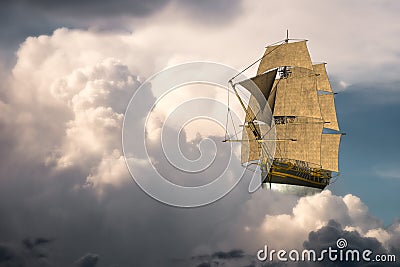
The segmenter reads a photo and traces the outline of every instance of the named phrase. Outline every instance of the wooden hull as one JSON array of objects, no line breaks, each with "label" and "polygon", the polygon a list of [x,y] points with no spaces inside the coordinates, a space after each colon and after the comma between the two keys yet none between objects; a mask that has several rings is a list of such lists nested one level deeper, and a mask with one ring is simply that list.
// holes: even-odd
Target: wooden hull
[{"label": "wooden hull", "polygon": [[266,176],[263,180],[263,183],[268,183],[285,184],[301,186],[309,187],[314,188],[323,189],[329,184],[330,178],[330,172],[317,171],[307,168],[307,169],[299,167],[289,163],[278,163],[274,162],[270,170]]}]

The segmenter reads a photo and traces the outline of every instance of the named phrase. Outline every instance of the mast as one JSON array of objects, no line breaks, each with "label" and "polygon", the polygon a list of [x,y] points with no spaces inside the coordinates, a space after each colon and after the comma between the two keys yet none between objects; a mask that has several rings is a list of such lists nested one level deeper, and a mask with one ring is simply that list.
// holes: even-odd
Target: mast
[{"label": "mast", "polygon": [[288,43],[289,41],[289,31],[287,28],[286,32],[286,36],[285,43]]}]

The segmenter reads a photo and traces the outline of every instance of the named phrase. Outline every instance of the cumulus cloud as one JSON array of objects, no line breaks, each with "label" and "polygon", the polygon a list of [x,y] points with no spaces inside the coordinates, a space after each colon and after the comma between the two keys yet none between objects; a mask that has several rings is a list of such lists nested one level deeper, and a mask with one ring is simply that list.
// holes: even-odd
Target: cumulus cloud
[{"label": "cumulus cloud", "polygon": [[[218,266],[217,259],[225,263],[229,262],[230,266],[242,266],[246,264],[256,266],[287,266],[336,266],[337,262],[332,262],[327,258],[322,262],[289,262],[269,261],[264,263],[256,260],[255,252],[267,245],[269,250],[276,250],[283,249],[287,251],[295,249],[301,252],[304,249],[312,249],[319,253],[330,246],[335,249],[338,238],[345,238],[348,244],[348,249],[357,249],[361,251],[368,249],[374,252],[373,256],[379,254],[390,254],[397,255],[399,251],[397,243],[400,237],[400,227],[397,221],[387,227],[379,220],[370,215],[365,204],[353,195],[347,195],[343,197],[333,195],[328,189],[319,194],[299,198],[296,204],[292,206],[291,212],[274,214],[269,210],[263,220],[256,225],[236,232],[241,242],[231,241],[231,246],[242,247],[246,253],[241,250],[222,251],[206,254],[201,254],[191,258],[191,264],[207,264],[211,266]],[[247,216],[248,221],[257,221],[255,216],[251,217],[245,210],[240,212],[241,216]],[[349,262],[348,266],[356,266],[360,265],[370,266],[369,262]],[[250,200],[253,205],[257,201],[257,197]],[[241,225],[246,225],[242,220]],[[396,263],[385,263],[391,265]],[[291,206],[286,202],[287,207]]]},{"label": "cumulus cloud", "polygon": [[[108,58],[94,65],[73,70],[70,74],[63,76],[61,71],[49,79],[46,69],[56,67],[50,63],[45,61],[44,65],[51,65],[41,68],[33,74],[20,67],[20,61],[14,69],[14,74],[16,78],[16,86],[22,86],[17,80],[28,77],[32,91],[16,92],[15,101],[19,104],[26,119],[17,126],[22,127],[31,132],[26,138],[22,137],[19,141],[25,145],[26,152],[43,156],[47,154],[44,161],[48,166],[53,166],[57,169],[78,166],[89,171],[87,178],[90,183],[96,185],[101,183],[118,184],[122,178],[127,176],[123,163],[121,143],[121,131],[124,109],[132,94],[139,84],[136,77],[131,74],[127,67],[117,60]],[[33,103],[26,102],[29,98],[34,98]],[[30,60],[21,55],[21,61]],[[43,134],[48,135],[50,139],[42,138]],[[50,128],[45,130],[37,124]],[[52,124],[46,124],[51,120]]]},{"label": "cumulus cloud", "polygon": [[114,59],[108,59],[92,67],[76,70],[70,75],[55,81],[51,89],[54,97],[64,102],[73,113],[72,119],[66,122],[65,137],[61,144],[52,151],[52,157],[48,159],[48,165],[54,160],[57,168],[63,168],[76,165],[89,168],[88,182],[95,185],[104,183],[113,184],[120,184],[122,179],[127,176],[123,158],[120,139],[124,109],[128,102],[133,91],[137,88],[138,84],[136,77],[131,75],[127,67]]},{"label": "cumulus cloud", "polygon": [[311,196],[301,198],[293,209],[290,214],[266,215],[260,230],[267,238],[268,243],[276,247],[281,247],[286,248],[292,246],[296,248],[302,247],[303,241],[306,239],[309,232],[319,229],[324,226],[332,219],[349,229],[356,226],[359,232],[364,235],[373,229],[382,229],[383,223],[370,215],[366,206],[358,197],[349,194],[343,197],[333,195],[329,190],[324,190],[322,193]]},{"label": "cumulus cloud", "polygon": [[[373,259],[374,255],[387,255],[396,252],[389,248],[385,247],[378,239],[367,236],[369,235],[364,236],[357,231],[353,230],[353,231],[344,230],[340,224],[333,220],[329,220],[327,225],[315,231],[309,233],[308,240],[304,242],[304,249],[312,249],[316,251],[319,256],[321,251],[328,248],[328,247],[337,248],[336,241],[341,238],[345,239],[347,243],[346,250],[357,250],[361,253],[365,250],[370,250],[373,254],[369,258]],[[389,262],[380,263],[376,262],[372,263],[363,261],[360,255],[361,262],[342,262],[341,266],[371,266],[373,263],[373,266],[393,266],[397,263]],[[337,266],[336,262],[329,260],[329,258],[325,258],[323,262],[309,264],[306,266]],[[394,234],[398,236],[398,233]]]},{"label": "cumulus cloud", "polygon": [[[170,259],[179,258],[186,264],[209,266],[226,263],[240,265],[257,266],[255,252],[266,244],[277,249],[317,245],[318,237],[328,231],[336,231],[332,238],[353,233],[354,240],[370,240],[372,245],[392,251],[399,251],[399,222],[385,228],[381,221],[371,216],[365,204],[354,195],[336,196],[329,191],[313,196],[300,198],[262,189],[251,195],[247,194],[248,181],[243,181],[225,198],[212,205],[194,210],[167,207],[146,196],[136,185],[125,183],[130,180],[122,157],[120,137],[124,107],[141,80],[168,65],[192,59],[207,59],[224,62],[238,67],[247,65],[249,58],[258,58],[267,39],[260,32],[272,32],[268,40],[282,37],[282,32],[274,24],[254,23],[257,19],[265,17],[265,9],[248,4],[245,9],[251,16],[232,22],[231,28],[217,31],[192,22],[178,24],[174,19],[164,20],[171,10],[155,15],[153,24],[138,21],[139,28],[133,33],[117,33],[60,29],[49,35],[28,38],[18,50],[16,63],[7,86],[2,85],[0,108],[1,152],[0,236],[6,240],[23,239],[30,232],[52,236],[57,240],[53,259],[61,266],[68,266],[86,251],[95,251],[101,255],[101,263],[143,266],[177,265]],[[7,262],[21,254],[11,246],[0,245],[0,261]],[[27,239],[23,246],[28,248],[18,260],[27,258],[31,247],[36,248],[46,244],[45,239]],[[89,253],[76,262],[82,266],[97,266],[99,257]],[[197,151],[198,139],[181,136],[185,151]],[[160,160],[157,149],[153,149],[153,155],[163,169],[178,181],[182,178]],[[335,62],[326,45],[329,40],[323,38],[317,45]],[[149,166],[136,161],[142,175],[149,175]],[[306,16],[310,5],[301,5],[297,11]],[[364,56],[353,49],[349,62]],[[315,24],[315,17],[302,20],[301,25]],[[299,35],[305,34],[296,27],[297,21],[289,23]],[[331,68],[339,74],[347,73],[349,69],[341,70],[337,66]],[[231,176],[240,173],[240,164],[232,170]],[[238,32],[244,33],[239,42],[235,42]],[[137,121],[144,118],[138,107]],[[348,51],[346,44],[340,44],[339,49]],[[282,19],[291,16],[289,12],[283,14]],[[272,9],[280,10],[277,3]],[[393,51],[387,49],[385,57]],[[220,172],[217,165],[213,173]],[[329,243],[337,240],[323,239]],[[339,30],[338,37],[344,37]],[[217,40],[210,45],[210,40]]]}]

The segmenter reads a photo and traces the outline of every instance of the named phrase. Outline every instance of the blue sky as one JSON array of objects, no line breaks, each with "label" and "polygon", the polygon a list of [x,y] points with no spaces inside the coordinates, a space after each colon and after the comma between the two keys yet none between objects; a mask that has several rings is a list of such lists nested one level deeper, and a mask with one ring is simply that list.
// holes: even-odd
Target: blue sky
[{"label": "blue sky", "polygon": [[384,219],[387,224],[398,217],[399,211],[397,204],[398,200],[399,181],[398,164],[399,160],[398,145],[398,122],[400,118],[400,107],[398,103],[399,97],[395,89],[385,89],[383,84],[377,84],[371,87],[367,85],[352,86],[345,91],[339,93],[336,97],[337,109],[341,127],[348,134],[342,138],[340,157],[341,176],[336,184],[332,185],[331,189],[339,194],[351,193],[361,197],[369,207],[372,213]]}]

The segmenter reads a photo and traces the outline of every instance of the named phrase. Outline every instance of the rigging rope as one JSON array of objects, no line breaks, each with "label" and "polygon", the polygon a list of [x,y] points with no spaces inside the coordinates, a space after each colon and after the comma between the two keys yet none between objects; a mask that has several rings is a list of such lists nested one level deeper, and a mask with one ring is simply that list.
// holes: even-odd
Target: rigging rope
[{"label": "rigging rope", "polygon": [[265,57],[268,55],[283,44],[284,44],[284,41],[280,41],[271,45],[268,46],[270,46],[280,43],[281,43],[281,44],[277,46],[273,49],[267,53],[265,53],[262,57],[258,59],[241,71],[229,80],[232,81],[247,70],[263,59]]},{"label": "rigging rope", "polygon": [[229,85],[228,83],[227,92],[227,113],[225,129],[225,139],[226,141],[229,137],[228,129],[228,125],[230,109],[230,99],[229,92],[230,94],[229,89]]}]

